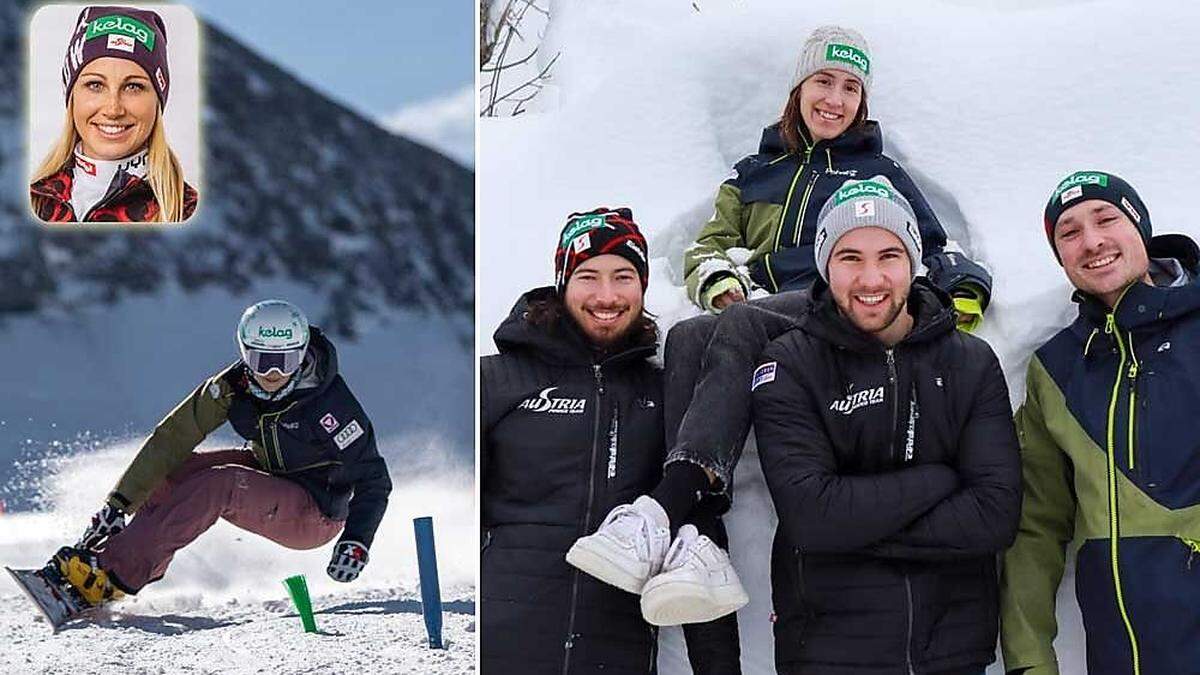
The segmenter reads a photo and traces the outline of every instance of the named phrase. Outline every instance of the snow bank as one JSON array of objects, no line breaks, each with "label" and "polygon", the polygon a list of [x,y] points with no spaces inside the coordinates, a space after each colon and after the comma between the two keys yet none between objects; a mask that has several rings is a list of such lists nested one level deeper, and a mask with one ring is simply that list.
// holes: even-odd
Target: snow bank
[{"label": "snow bank", "polygon": [[[681,253],[708,217],[715,189],[735,161],[755,150],[762,127],[779,118],[801,44],[813,27],[830,22],[855,27],[869,38],[876,68],[869,101],[872,117],[881,121],[887,150],[914,174],[953,236],[989,267],[996,278],[994,299],[981,335],[993,345],[1005,367],[1014,405],[1024,399],[1023,370],[1033,349],[1070,320],[1069,286],[1045,243],[1040,213],[1056,182],[1074,169],[1105,169],[1135,184],[1151,210],[1157,231],[1200,234],[1192,213],[1192,194],[1177,181],[1200,174],[1200,129],[1189,123],[1200,115],[1200,74],[1193,66],[1200,52],[1190,28],[1200,17],[1200,6],[1158,0],[1033,3],[976,1],[886,3],[857,0],[819,5],[779,0],[738,3],[712,0],[666,3],[612,0],[590,3],[556,2],[541,53],[545,59],[561,50],[550,97],[538,108],[517,118],[481,120],[478,171],[480,227],[478,341],[484,354],[495,351],[490,336],[520,292],[551,280],[553,241],[567,213],[600,205],[629,205],[649,238],[653,260],[647,304],[665,327],[695,312],[683,295]],[[752,603],[741,615],[746,673],[770,672],[769,593],[765,571],[774,518],[753,453],[738,467],[739,501],[730,519],[735,561],[751,584]],[[1059,646],[1065,673],[1083,673],[1078,613],[1069,597],[1060,603],[1062,628]],[[679,641],[669,634],[662,659],[664,673],[680,672]]]}]

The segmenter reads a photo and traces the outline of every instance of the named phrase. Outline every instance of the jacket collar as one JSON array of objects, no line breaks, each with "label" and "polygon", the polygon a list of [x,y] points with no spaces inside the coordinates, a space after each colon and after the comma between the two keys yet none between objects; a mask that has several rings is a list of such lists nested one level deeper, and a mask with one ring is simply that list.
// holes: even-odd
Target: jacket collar
[{"label": "jacket collar", "polygon": [[[836,138],[813,142],[810,132],[802,125],[800,129],[801,136],[807,145],[814,151],[827,149],[835,158],[844,155],[880,154],[882,150],[882,135],[878,121],[868,120],[861,125],[848,130]],[[780,131],[780,123],[777,122],[763,130],[758,153],[770,155],[782,155],[788,152]]]}]

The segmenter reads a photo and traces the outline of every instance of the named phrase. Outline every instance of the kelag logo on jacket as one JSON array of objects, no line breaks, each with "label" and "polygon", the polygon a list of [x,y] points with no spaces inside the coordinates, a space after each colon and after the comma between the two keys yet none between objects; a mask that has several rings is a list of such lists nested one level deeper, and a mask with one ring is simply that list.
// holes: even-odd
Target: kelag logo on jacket
[{"label": "kelag logo on jacket", "polygon": [[518,408],[540,413],[571,414],[581,414],[585,410],[587,399],[581,398],[577,399],[571,398],[552,398],[548,395],[558,387],[550,387],[541,391],[538,396],[526,399],[519,404]]}]

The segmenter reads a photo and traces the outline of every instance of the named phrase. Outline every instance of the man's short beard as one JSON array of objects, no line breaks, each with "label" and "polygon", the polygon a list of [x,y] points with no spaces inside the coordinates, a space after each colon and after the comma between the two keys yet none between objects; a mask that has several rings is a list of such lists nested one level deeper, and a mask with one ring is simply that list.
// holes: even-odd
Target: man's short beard
[{"label": "man's short beard", "polygon": [[[867,334],[874,335],[885,330],[894,324],[899,318],[901,314],[906,308],[907,296],[898,302],[892,295],[889,300],[891,306],[887,315],[887,320],[878,328],[873,330],[863,326],[858,322],[857,315],[845,307],[835,300],[838,311],[855,329]],[[849,301],[853,303],[852,295]]]}]

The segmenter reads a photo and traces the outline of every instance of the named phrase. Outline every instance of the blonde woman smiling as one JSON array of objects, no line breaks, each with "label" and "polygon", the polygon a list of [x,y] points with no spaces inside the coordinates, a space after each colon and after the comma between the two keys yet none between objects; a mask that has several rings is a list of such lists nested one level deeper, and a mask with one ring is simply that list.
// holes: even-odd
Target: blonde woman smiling
[{"label": "blonde woman smiling", "polygon": [[185,182],[181,165],[168,143],[162,119],[170,85],[165,24],[156,12],[122,7],[87,7],[80,14],[62,69],[67,111],[62,132],[35,173],[30,188],[32,207],[37,216],[45,222],[180,222],[191,216],[197,204],[197,191]]}]

